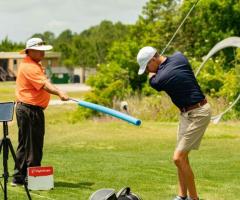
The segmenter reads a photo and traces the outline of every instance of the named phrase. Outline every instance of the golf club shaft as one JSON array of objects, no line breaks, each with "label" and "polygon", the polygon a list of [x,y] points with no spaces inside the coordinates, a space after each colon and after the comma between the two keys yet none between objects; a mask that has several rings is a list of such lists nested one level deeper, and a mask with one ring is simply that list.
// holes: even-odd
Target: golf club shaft
[{"label": "golf club shaft", "polygon": [[191,13],[192,11],[195,7],[199,1],[200,0],[197,0],[191,8],[181,23],[175,32],[170,40],[167,44],[165,48],[162,50],[161,55],[163,55],[174,39],[176,35],[182,26],[185,22],[188,17]]}]

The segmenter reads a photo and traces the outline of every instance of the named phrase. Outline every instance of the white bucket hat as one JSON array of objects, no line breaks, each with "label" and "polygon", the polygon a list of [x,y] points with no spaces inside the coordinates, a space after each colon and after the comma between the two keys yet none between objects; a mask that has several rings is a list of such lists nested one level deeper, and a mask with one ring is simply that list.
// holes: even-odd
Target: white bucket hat
[{"label": "white bucket hat", "polygon": [[43,40],[40,38],[33,38],[29,39],[26,43],[26,48],[20,51],[21,54],[23,54],[27,51],[25,50],[32,49],[42,51],[47,51],[52,49],[53,47],[50,45],[45,45],[45,41],[44,43]]},{"label": "white bucket hat", "polygon": [[144,47],[138,52],[137,58],[137,61],[140,67],[138,73],[138,75],[142,75],[145,72],[146,68],[146,67],[148,63],[153,57],[157,52],[157,50],[155,48],[148,46]]}]

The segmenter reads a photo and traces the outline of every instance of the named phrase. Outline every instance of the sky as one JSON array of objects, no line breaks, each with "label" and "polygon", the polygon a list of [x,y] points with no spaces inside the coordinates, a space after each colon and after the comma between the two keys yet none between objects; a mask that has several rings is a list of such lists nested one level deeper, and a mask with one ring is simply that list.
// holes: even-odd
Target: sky
[{"label": "sky", "polygon": [[51,31],[57,36],[64,30],[69,29],[75,32],[79,33],[92,26],[97,25],[103,20],[109,20],[113,22],[119,21],[125,24],[134,24],[141,13],[143,7],[148,0],[0,0],[0,41],[7,36],[11,41],[20,42],[24,42],[35,33],[42,33],[46,31]]}]

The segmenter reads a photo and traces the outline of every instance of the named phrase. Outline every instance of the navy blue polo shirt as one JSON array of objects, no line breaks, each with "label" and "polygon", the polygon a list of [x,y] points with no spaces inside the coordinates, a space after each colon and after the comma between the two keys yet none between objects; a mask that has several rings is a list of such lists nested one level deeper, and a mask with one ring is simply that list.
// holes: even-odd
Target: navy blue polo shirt
[{"label": "navy blue polo shirt", "polygon": [[204,94],[202,92],[193,72],[190,64],[185,56],[180,52],[176,52],[171,56],[167,57],[167,58],[159,67],[156,74],[149,80],[150,86],[158,91],[165,91],[170,97],[172,101],[177,107],[181,109],[181,108],[196,104],[205,98]]}]

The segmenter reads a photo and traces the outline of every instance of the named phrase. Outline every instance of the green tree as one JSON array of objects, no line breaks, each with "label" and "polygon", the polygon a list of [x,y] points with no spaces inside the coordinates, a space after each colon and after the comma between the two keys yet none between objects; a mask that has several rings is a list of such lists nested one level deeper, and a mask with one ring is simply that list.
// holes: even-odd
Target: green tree
[{"label": "green tree", "polygon": [[31,36],[31,38],[35,37],[40,38],[44,41],[49,44],[53,44],[55,39],[55,37],[54,33],[50,32],[51,31],[47,31],[43,33],[36,33]]},{"label": "green tree", "polygon": [[12,42],[12,41],[7,38],[9,37],[5,37],[0,43],[0,51],[7,52],[14,51],[18,51],[22,49],[24,49],[24,44],[22,43],[18,43]]},{"label": "green tree", "polygon": [[109,62],[113,62],[113,61],[117,62],[119,66],[123,69],[127,70],[128,74],[126,78],[128,77],[131,90],[133,92],[138,91],[136,92],[141,92],[141,91],[143,87],[144,83],[147,79],[146,75],[142,76],[138,76],[138,71],[139,67],[137,63],[136,62],[136,56],[139,48],[138,43],[133,40],[132,41],[130,37],[124,41],[125,42],[119,41],[115,42],[110,49],[107,57],[107,61]]},{"label": "green tree", "polygon": [[74,36],[71,30],[68,29],[64,31],[55,39],[54,44],[54,50],[57,51],[61,52],[62,57],[61,55],[62,63],[66,66],[73,66],[74,64],[72,57],[73,59],[73,48],[72,41]]},{"label": "green tree", "polygon": [[142,13],[139,18],[132,30],[132,37],[138,42],[140,47],[148,45],[156,47],[160,52],[164,48],[168,41],[172,36],[178,22],[179,17],[175,14],[178,12],[180,5],[180,1],[174,0],[149,0],[143,8]]},{"label": "green tree", "polygon": [[[177,46],[181,46],[181,49],[188,52],[189,55],[193,57],[200,58],[208,53],[209,50],[218,42],[230,36],[240,36],[240,27],[239,23],[237,23],[240,19],[240,5],[239,0],[206,0],[204,1],[200,1],[192,14],[188,20],[184,25],[181,31],[178,36],[178,39],[176,43]],[[193,4],[194,0],[184,1],[184,2],[181,8],[181,17],[185,16],[188,11]],[[233,51],[229,50],[224,52],[228,53],[231,58]]]},{"label": "green tree", "polygon": [[95,26],[92,27],[75,36],[74,39],[75,57],[79,58],[78,62],[78,66],[79,65],[87,67],[96,67],[97,64],[100,64],[105,62],[108,51],[114,41],[118,40],[123,41],[126,36],[128,32],[128,26],[124,25],[123,24],[119,22],[115,24],[109,21],[102,21],[99,25]]}]

